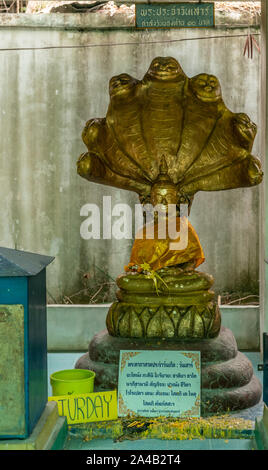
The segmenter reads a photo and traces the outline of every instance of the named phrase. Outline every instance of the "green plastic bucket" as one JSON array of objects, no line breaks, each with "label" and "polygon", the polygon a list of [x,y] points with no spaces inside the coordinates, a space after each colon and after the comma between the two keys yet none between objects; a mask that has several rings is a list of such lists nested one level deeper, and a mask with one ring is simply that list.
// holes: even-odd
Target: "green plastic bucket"
[{"label": "green plastic bucket", "polygon": [[55,372],[51,374],[50,379],[50,383],[52,387],[52,396],[67,395],[85,393],[90,393],[94,391],[94,386],[95,372],[89,370],[79,369],[71,369],[69,370],[64,370]]}]

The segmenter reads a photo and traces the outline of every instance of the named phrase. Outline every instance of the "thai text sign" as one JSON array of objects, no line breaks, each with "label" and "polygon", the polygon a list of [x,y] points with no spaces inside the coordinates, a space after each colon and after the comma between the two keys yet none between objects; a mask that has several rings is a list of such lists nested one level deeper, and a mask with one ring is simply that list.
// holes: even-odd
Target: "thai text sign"
[{"label": "thai text sign", "polygon": [[146,351],[121,351],[120,356],[118,394],[118,415],[123,416],[130,415],[135,416],[139,415],[148,417],[165,416],[188,417],[200,417],[200,352],[196,351]]},{"label": "thai text sign", "polygon": [[100,421],[112,420],[117,419],[117,401],[116,390],[112,391],[108,391],[96,393],[64,395],[48,397],[48,401],[56,401],[58,404],[58,411],[60,416],[67,416],[67,424],[73,424]]},{"label": "thai text sign", "polygon": [[199,27],[211,27],[215,25],[214,3],[187,3],[161,4],[135,4],[136,28],[176,28]]}]

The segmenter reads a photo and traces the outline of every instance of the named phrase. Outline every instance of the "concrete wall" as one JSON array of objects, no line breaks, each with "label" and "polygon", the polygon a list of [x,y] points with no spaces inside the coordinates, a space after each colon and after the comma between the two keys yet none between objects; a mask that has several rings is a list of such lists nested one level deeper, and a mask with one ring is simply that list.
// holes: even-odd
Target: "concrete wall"
[{"label": "concrete wall", "polygon": [[[63,295],[70,295],[81,288],[81,277],[84,272],[98,272],[99,267],[114,277],[122,272],[124,264],[128,263],[132,240],[82,240],[79,233],[81,221],[80,208],[87,202],[101,204],[103,195],[112,195],[112,204],[123,202],[133,204],[138,201],[135,194],[86,182],[76,175],[76,159],[85,149],[80,136],[85,122],[92,117],[105,117],[108,103],[108,80],[115,74],[126,72],[138,78],[143,76],[153,58],[158,55],[176,57],[189,77],[205,70],[219,76],[226,105],[235,112],[245,112],[260,125],[259,98],[260,57],[255,50],[253,61],[242,56],[248,28],[234,28],[137,31],[123,18],[100,19],[100,15],[92,13],[87,15],[3,15],[0,19],[0,48],[97,45],[102,47],[71,48],[15,51],[1,51],[0,98],[1,129],[0,150],[1,160],[0,183],[1,216],[0,245],[56,256],[56,260],[48,269],[48,290],[56,302],[61,302]],[[190,220],[198,232],[207,260],[201,268],[214,275],[216,291],[255,291],[258,287],[259,188],[212,193],[199,193],[195,199]],[[254,155],[260,155],[260,131],[253,149]],[[225,36],[219,38],[209,39],[211,36]],[[110,44],[135,43],[126,45]]]},{"label": "concrete wall", "polygon": [[[90,342],[94,335],[105,328],[105,322],[108,311],[109,304],[101,304],[96,305],[49,305],[47,309],[47,317],[48,351],[87,351]],[[260,350],[259,308],[255,306],[230,306],[226,305],[221,307],[222,326],[231,329],[236,339],[238,350],[258,351]]]}]

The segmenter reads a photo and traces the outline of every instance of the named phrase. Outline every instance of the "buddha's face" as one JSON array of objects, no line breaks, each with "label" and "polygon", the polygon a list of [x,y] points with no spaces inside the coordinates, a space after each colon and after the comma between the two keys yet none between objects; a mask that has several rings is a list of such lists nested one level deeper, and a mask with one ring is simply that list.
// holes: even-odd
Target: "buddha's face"
[{"label": "buddha's face", "polygon": [[145,76],[155,80],[170,81],[175,80],[181,77],[184,77],[184,73],[181,68],[177,60],[171,57],[156,57],[152,62],[150,66],[148,71]]},{"label": "buddha's face", "polygon": [[168,205],[171,204],[175,204],[176,206],[178,195],[177,189],[175,185],[166,185],[166,187],[160,187],[162,186],[156,186],[152,188],[150,201],[153,206],[158,206],[160,213],[165,213],[165,215],[168,211]]},{"label": "buddha's face", "polygon": [[255,138],[257,132],[257,128],[256,124],[254,124],[246,114],[242,113],[237,113],[239,114],[236,114],[233,120],[234,130],[235,133],[238,138],[240,143],[245,147],[251,147]]},{"label": "buddha's face", "polygon": [[198,99],[204,102],[218,102],[221,98],[221,89],[220,84],[218,80],[214,75],[204,74],[200,74],[190,79],[190,86],[193,92]]},{"label": "buddha's face", "polygon": [[109,92],[111,97],[117,96],[118,97],[124,97],[131,93],[134,89],[138,81],[129,75],[125,73],[112,77],[109,83]]}]

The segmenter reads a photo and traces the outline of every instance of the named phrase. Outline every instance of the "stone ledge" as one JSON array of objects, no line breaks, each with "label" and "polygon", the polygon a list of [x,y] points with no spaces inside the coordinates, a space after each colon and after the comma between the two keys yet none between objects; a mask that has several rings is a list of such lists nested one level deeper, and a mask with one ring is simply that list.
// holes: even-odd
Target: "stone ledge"
[{"label": "stone ledge", "polygon": [[[25,14],[14,14],[10,13],[0,14],[0,28],[10,27],[25,28],[48,28],[70,30],[76,29],[80,31],[84,30],[109,29],[123,29],[128,28],[135,29],[135,17],[133,14],[117,13],[111,16],[104,11],[100,11],[89,13],[55,13]],[[256,18],[252,16],[248,20],[248,16],[243,14],[230,15],[225,12],[216,11],[215,18],[216,24],[215,28],[210,28],[211,33],[217,29],[226,28],[247,28],[249,25],[253,28],[260,29],[260,15],[256,25]],[[158,31],[153,29],[152,31]]]},{"label": "stone ledge", "polygon": [[48,450],[52,449],[58,450],[62,448],[67,434],[67,427],[66,418],[59,416],[57,404],[56,402],[47,402],[43,412],[32,433],[27,439],[0,439],[0,451],[7,450]]}]

